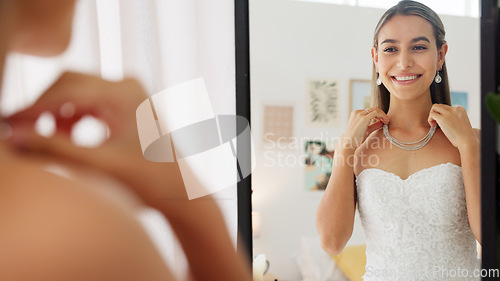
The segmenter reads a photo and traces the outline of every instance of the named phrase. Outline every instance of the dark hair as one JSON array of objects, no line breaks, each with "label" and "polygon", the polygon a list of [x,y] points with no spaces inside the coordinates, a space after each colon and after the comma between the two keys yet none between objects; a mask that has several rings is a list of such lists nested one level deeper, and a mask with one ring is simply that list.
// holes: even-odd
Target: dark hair
[{"label": "dark hair", "polygon": [[[374,44],[375,48],[378,48],[378,37],[380,30],[386,22],[396,15],[403,15],[407,16],[412,15],[421,17],[430,23],[433,29],[437,48],[439,50],[445,42],[445,33],[444,26],[438,15],[433,10],[421,3],[410,0],[403,0],[385,12],[379,21],[375,29],[374,36]],[[430,86],[431,99],[433,104],[438,103],[450,105],[450,94],[446,63],[444,62],[440,71],[440,75],[442,78],[442,82],[438,84],[433,81]],[[378,77],[375,67],[373,64],[372,87],[372,103],[380,108],[387,113],[389,108],[390,100],[390,95],[388,90],[383,84],[379,86],[374,83]]]}]

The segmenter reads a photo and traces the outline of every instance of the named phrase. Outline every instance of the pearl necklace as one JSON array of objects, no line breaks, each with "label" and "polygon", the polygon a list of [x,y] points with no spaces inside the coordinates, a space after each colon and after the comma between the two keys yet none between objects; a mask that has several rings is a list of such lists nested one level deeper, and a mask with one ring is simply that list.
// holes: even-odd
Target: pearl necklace
[{"label": "pearl necklace", "polygon": [[435,132],[437,126],[431,127],[429,131],[425,137],[417,141],[413,142],[405,142],[398,140],[391,135],[390,134],[388,130],[388,126],[389,125],[385,124],[383,126],[383,130],[384,134],[389,141],[394,145],[404,150],[417,150],[421,148],[427,144],[430,140]]}]

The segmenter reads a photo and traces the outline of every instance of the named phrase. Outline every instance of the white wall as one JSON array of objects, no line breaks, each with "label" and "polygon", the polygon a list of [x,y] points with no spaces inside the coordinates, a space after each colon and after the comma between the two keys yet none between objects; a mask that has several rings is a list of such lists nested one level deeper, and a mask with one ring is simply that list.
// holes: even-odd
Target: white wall
[{"label": "white wall", "polygon": [[[300,280],[300,274],[294,258],[299,254],[300,236],[316,236],[315,214],[322,192],[304,191],[304,168],[298,160],[303,151],[303,140],[285,149],[268,149],[263,141],[263,104],[294,105],[294,136],[298,138],[326,137],[331,138],[337,137],[344,131],[348,116],[348,104],[349,79],[371,79],[372,65],[370,51],[375,26],[384,11],[379,9],[279,0],[250,0],[251,83],[252,129],[256,155],[256,168],[253,172],[253,209],[261,213],[261,236],[254,239],[254,254],[266,254],[271,266],[269,271],[286,280]],[[469,113],[472,125],[478,128],[480,124],[479,99],[479,19],[442,16],[447,32],[449,47],[447,61],[450,83],[452,90],[469,92]],[[304,112],[306,82],[308,77],[336,78],[341,82],[340,89],[341,126],[337,128],[318,128],[306,127]],[[358,218],[349,245],[364,243],[364,235]]]}]

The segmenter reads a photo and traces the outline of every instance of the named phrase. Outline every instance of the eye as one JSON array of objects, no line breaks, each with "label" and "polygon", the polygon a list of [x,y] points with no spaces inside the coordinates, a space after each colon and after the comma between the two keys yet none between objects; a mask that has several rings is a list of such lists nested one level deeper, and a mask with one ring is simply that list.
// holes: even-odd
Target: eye
[{"label": "eye", "polygon": [[392,47],[388,47],[383,50],[383,51],[387,53],[389,53],[396,52],[397,50],[396,48]]},{"label": "eye", "polygon": [[418,46],[414,46],[413,49],[414,50],[419,51],[428,49],[427,48],[427,47],[423,45],[416,45]]}]

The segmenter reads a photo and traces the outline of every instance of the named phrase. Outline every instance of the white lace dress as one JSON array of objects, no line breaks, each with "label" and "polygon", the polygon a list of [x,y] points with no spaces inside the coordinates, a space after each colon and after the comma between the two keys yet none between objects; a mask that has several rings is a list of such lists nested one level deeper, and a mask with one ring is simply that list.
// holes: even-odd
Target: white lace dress
[{"label": "white lace dress", "polygon": [[364,169],[356,178],[360,216],[366,237],[366,255],[367,259],[365,281],[385,280],[480,280],[475,275],[479,274],[480,263],[477,258],[476,243],[468,222],[463,181],[461,167],[451,163],[446,163],[418,171],[404,180],[392,173],[374,168]]}]

